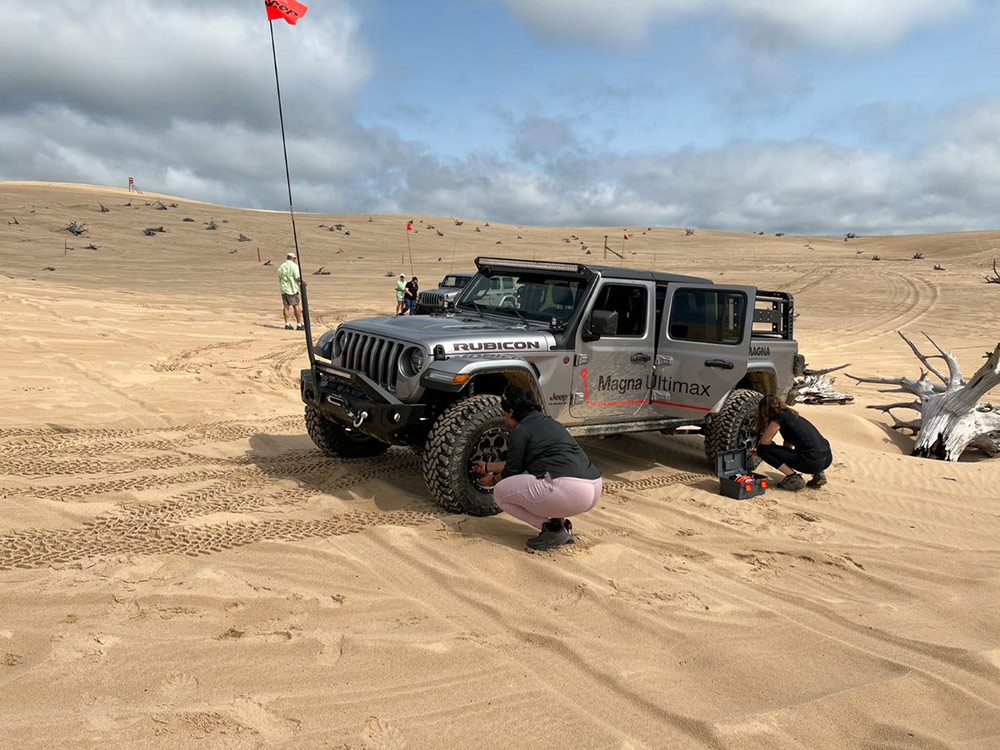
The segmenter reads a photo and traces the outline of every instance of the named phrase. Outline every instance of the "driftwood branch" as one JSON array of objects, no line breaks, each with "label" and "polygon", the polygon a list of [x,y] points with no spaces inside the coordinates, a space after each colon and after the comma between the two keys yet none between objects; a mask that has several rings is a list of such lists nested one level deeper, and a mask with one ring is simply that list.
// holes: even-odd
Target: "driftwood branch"
[{"label": "driftwood branch", "polygon": [[[967,382],[963,376],[957,358],[945,350],[931,337],[925,333],[925,337],[939,354],[925,354],[900,331],[901,337],[929,372],[921,371],[920,379],[859,377],[847,374],[858,383],[871,383],[897,386],[893,391],[912,393],[918,400],[911,402],[900,402],[868,407],[887,413],[893,421],[893,429],[910,431],[917,436],[911,454],[950,461],[958,460],[966,448],[974,447],[992,456],[1000,455],[1000,409],[988,403],[979,403],[982,398],[1000,383],[1000,343],[985,356],[986,361]],[[902,409],[919,411],[919,419],[900,419],[893,412]],[[941,359],[947,364],[947,375],[930,361]],[[930,382],[928,377],[931,373],[941,380],[941,385]]]},{"label": "driftwood branch", "polygon": [[854,400],[854,396],[836,391],[834,387],[835,379],[827,377],[828,374],[849,366],[849,363],[835,367],[822,369],[815,369],[804,366],[802,375],[796,377],[792,389],[792,397],[795,402],[814,404],[833,403],[845,404]]},{"label": "driftwood branch", "polygon": [[815,369],[807,367],[804,370],[804,375],[809,376],[824,376],[850,366],[850,362],[836,367],[821,369]]},{"label": "driftwood branch", "polygon": [[985,278],[988,283],[1000,283],[1000,272],[998,272],[997,263],[996,259],[993,259],[993,277],[987,276]]}]

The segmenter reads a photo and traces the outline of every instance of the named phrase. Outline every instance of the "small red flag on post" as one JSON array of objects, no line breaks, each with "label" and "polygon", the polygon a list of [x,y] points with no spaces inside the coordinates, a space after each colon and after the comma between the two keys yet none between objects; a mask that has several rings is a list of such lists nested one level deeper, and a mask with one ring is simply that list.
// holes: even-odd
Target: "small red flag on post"
[{"label": "small red flag on post", "polygon": [[298,20],[305,16],[308,10],[308,6],[296,0],[264,0],[268,19],[270,21],[281,19],[292,25],[296,24]]},{"label": "small red flag on post", "polygon": [[410,221],[409,220],[406,224],[406,230],[409,231],[413,231],[412,222]]}]

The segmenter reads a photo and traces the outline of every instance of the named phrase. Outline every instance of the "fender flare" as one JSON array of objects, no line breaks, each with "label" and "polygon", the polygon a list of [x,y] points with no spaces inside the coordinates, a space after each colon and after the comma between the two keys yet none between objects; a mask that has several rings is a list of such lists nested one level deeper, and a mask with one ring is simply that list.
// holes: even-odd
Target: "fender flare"
[{"label": "fender flare", "polygon": [[777,376],[773,365],[762,363],[758,365],[751,365],[739,383],[735,386],[734,390],[742,388],[756,391],[764,395],[777,394]]},{"label": "fender flare", "polygon": [[538,371],[526,360],[510,358],[499,359],[450,358],[446,360],[432,361],[422,374],[420,380],[420,386],[426,389],[457,393],[466,389],[470,384],[486,375],[501,375],[506,380],[532,392],[540,405],[544,403],[538,380]]}]

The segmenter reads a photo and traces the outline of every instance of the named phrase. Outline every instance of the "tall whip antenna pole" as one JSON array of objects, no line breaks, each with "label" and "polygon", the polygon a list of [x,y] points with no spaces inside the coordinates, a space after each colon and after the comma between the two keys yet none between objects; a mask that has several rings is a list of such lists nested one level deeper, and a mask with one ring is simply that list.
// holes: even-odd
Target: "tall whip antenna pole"
[{"label": "tall whip antenna pole", "polygon": [[[269,19],[268,23],[270,34],[275,77],[280,127],[289,204],[289,210],[293,235],[293,241],[300,278],[302,280],[302,261],[297,239],[297,234],[293,204],[284,124],[280,90],[280,85],[273,28],[273,21]],[[305,327],[305,334],[310,365],[315,364],[315,356],[312,339],[306,285],[303,278],[300,287],[302,298],[303,315]]]}]

